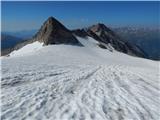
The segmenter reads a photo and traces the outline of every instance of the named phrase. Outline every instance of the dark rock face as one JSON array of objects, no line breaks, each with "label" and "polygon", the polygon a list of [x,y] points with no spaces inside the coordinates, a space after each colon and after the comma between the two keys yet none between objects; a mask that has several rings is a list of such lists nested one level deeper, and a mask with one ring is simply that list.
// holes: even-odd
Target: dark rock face
[{"label": "dark rock face", "polygon": [[88,33],[83,29],[78,29],[76,30],[72,30],[72,33],[80,37],[83,37],[84,38],[88,36]]},{"label": "dark rock face", "polygon": [[85,30],[83,29],[79,30],[81,29],[73,30],[72,32],[76,35],[80,37],[84,37],[89,36],[93,38],[99,42],[99,47],[106,49],[105,45],[109,44],[116,50],[130,55],[135,56],[146,58],[147,58],[147,56],[144,52],[144,51],[140,49],[140,48],[135,45],[128,42],[124,41],[109,28],[104,25],[104,24],[99,23],[97,24],[92,26]]},{"label": "dark rock face", "polygon": [[118,51],[134,56],[142,57],[147,58],[146,52],[145,54],[144,51],[143,51],[138,47],[135,45],[128,42],[124,41],[110,29],[103,24],[100,24],[99,22],[99,24],[91,26],[92,27],[89,27],[88,31],[89,35],[90,35],[96,39],[97,40],[106,44],[108,44],[109,43],[112,47]]},{"label": "dark rock face", "polygon": [[73,36],[71,31],[66,28],[58,21],[55,18],[51,17],[50,17],[43,25],[39,31],[34,37],[34,39],[36,39],[38,41],[42,42],[46,45],[53,44],[80,44],[78,40]]}]

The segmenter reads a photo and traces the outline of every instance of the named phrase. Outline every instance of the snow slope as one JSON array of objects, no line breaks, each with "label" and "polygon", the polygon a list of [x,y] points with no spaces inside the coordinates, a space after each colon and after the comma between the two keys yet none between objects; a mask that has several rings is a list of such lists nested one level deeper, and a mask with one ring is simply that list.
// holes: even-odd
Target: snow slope
[{"label": "snow slope", "polygon": [[31,44],[29,44],[25,46],[20,49],[14,51],[10,53],[10,56],[23,56],[25,54],[33,54],[31,53],[35,52],[43,47],[43,43],[41,43],[37,41]]},{"label": "snow slope", "polygon": [[24,52],[20,55],[1,58],[2,64],[1,98],[2,102],[1,109],[1,113],[2,120],[160,120],[160,100],[159,95],[160,95],[158,67],[159,62],[133,57],[116,51],[110,52],[109,50],[98,48],[94,39],[88,37],[87,40],[77,37],[80,42],[85,46],[82,47],[67,45],[56,45],[43,47],[32,54],[25,54]]}]

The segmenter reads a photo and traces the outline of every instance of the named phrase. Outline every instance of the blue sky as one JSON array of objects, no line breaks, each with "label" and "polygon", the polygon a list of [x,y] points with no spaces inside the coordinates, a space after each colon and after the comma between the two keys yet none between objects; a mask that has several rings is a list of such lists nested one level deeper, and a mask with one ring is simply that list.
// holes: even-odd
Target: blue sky
[{"label": "blue sky", "polygon": [[160,8],[158,8],[160,4],[160,2],[151,2],[153,1],[148,2],[142,1],[143,2],[133,1],[135,2],[128,1],[122,2],[110,1],[112,2],[106,1],[100,2],[96,1],[92,2],[87,2],[83,1],[79,2],[75,1],[76,2],[70,1],[72,2],[65,2],[59,1],[61,2],[52,1],[36,2],[30,1],[26,2],[20,1],[22,2],[11,2],[7,1],[9,2],[2,2],[2,31],[15,31],[26,30],[39,29],[43,22],[50,16],[52,16],[56,18],[61,22],[67,27],[71,29],[80,28],[94,24],[100,22],[105,24],[109,26],[157,26],[158,24],[159,17],[160,13]]}]

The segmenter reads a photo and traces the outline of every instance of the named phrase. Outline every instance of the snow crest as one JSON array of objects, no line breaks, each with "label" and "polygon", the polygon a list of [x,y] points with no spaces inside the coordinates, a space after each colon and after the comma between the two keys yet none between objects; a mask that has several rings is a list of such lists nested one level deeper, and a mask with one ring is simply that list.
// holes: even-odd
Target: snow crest
[{"label": "snow crest", "polygon": [[31,54],[37,51],[43,47],[43,43],[41,43],[37,41],[36,42],[26,45],[20,49],[16,50],[12,52],[11,52],[9,56],[21,56],[29,54]]}]

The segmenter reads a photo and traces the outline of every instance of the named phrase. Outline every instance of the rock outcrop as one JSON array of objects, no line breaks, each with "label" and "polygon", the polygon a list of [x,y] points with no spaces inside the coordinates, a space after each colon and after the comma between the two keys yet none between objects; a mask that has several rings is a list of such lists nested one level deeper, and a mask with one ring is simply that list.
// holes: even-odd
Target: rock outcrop
[{"label": "rock outcrop", "polygon": [[80,44],[78,40],[73,36],[71,31],[69,30],[57,20],[55,18],[51,17],[49,17],[47,21],[43,24],[39,31],[34,37],[33,39],[37,39],[35,40],[42,42],[46,45],[53,44]]},{"label": "rock outcrop", "polygon": [[116,50],[130,55],[135,56],[146,58],[147,58],[147,57],[146,53],[137,46],[134,44],[132,44],[128,42],[124,41],[116,34],[109,28],[103,24],[99,23],[97,24],[92,26],[87,28],[88,29],[74,30],[73,29],[73,33],[79,36],[80,37],[84,36],[83,37],[88,35],[89,36],[93,38],[99,42],[99,45],[98,46],[102,48],[106,48],[105,45],[110,45]]}]

